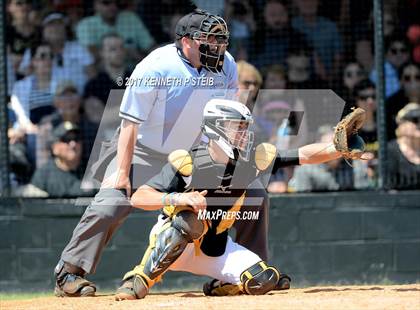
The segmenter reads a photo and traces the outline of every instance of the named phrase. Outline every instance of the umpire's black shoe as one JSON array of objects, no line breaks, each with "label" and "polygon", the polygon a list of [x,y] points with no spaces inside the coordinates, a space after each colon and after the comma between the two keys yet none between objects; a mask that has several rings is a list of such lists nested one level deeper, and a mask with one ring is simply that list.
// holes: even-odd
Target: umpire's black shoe
[{"label": "umpire's black shoe", "polygon": [[82,269],[78,267],[64,262],[61,259],[55,269],[55,273],[56,283],[54,293],[57,297],[87,297],[94,296],[96,291],[96,286],[91,282],[83,278],[85,273]]},{"label": "umpire's black shoe", "polygon": [[277,284],[273,290],[286,290],[290,289],[290,285],[291,279],[287,274],[281,274],[280,277],[279,282],[278,280]]}]

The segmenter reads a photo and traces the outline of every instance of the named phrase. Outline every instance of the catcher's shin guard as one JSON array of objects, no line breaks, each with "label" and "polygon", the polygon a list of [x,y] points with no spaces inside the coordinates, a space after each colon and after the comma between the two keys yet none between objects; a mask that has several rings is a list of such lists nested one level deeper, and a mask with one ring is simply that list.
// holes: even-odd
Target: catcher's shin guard
[{"label": "catcher's shin guard", "polygon": [[[125,274],[124,279],[124,283],[117,292],[116,300],[142,298],[147,295],[148,291],[161,277],[175,260],[181,255],[188,243],[201,237],[204,232],[206,227],[204,222],[198,219],[195,213],[189,210],[177,213],[173,218],[163,225],[159,232],[151,237],[150,244],[144,255],[140,265],[136,266],[133,270]],[[126,294],[131,290],[133,298],[126,298],[122,295]],[[124,286],[130,287],[132,285],[126,281],[133,282],[132,289],[124,290]],[[118,294],[123,291],[125,294]]]},{"label": "catcher's shin guard", "polygon": [[250,267],[241,274],[240,278],[243,287],[244,293],[251,295],[262,295],[274,289],[279,281],[280,277],[280,272],[276,268],[271,266],[267,266],[265,262],[261,261],[260,262]]},{"label": "catcher's shin guard", "polygon": [[95,285],[91,282],[83,278],[85,274],[84,270],[78,267],[64,262],[65,261],[60,260],[56,267],[54,271],[56,280],[56,283],[54,292],[57,297],[83,297],[94,296],[96,291]]}]

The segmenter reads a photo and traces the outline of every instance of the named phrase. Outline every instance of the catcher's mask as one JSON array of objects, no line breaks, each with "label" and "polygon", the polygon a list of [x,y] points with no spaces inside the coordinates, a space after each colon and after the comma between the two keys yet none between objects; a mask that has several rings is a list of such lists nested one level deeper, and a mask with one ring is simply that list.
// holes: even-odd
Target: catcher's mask
[{"label": "catcher's mask", "polygon": [[195,10],[195,11],[181,18],[176,25],[176,35],[177,39],[187,36],[191,39],[198,41],[199,43],[200,62],[203,67],[212,72],[219,73],[223,70],[224,55],[228,44],[229,34],[227,25],[223,18],[202,10]]},{"label": "catcher's mask", "polygon": [[243,160],[248,161],[254,138],[253,132],[249,128],[253,121],[252,115],[247,107],[241,103],[236,101],[220,99],[212,99],[205,106],[203,115],[202,130],[207,137],[215,142],[228,157],[233,160],[237,160],[240,156]]}]

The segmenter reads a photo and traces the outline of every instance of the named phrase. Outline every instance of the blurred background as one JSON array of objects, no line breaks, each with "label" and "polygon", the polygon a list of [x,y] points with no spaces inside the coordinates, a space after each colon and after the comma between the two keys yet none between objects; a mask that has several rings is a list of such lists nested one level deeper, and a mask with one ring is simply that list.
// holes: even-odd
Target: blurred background
[{"label": "blurred background", "polygon": [[[273,173],[268,189],[272,193],[385,189],[417,189],[420,183],[420,133],[419,129],[420,71],[420,42],[419,1],[384,1],[382,6],[383,22],[381,46],[384,69],[379,79],[374,60],[375,44],[373,1],[272,0],[248,1],[227,0],[223,1],[194,1],[198,6],[225,17],[230,29],[231,37],[228,50],[238,61],[239,87],[251,91],[247,103],[257,102],[254,111],[262,138],[275,144],[281,149],[329,139],[334,124],[354,107],[363,107],[367,112],[367,120],[360,134],[367,143],[367,150],[376,155],[373,160],[348,164],[341,160],[322,165],[281,170]],[[69,197],[93,194],[79,190],[80,186],[58,188],[55,180],[62,171],[62,177],[75,181],[82,179],[111,89],[124,89],[121,78],[129,77],[135,65],[151,50],[174,40],[174,27],[178,19],[194,7],[188,0],[130,1],[85,1],[69,0],[39,1],[7,0],[3,17],[5,24],[2,44],[6,52],[2,65],[6,70],[7,89],[6,93],[7,115],[2,114],[2,123],[7,123],[8,161],[4,159],[6,150],[0,153],[8,167],[2,167],[2,181],[10,184],[14,196],[30,196]],[[345,105],[335,104],[341,115],[334,115],[329,123],[318,121],[308,129],[308,121],[298,115],[313,108],[319,109],[322,95],[316,103],[289,90],[330,89],[344,100]],[[75,125],[78,134],[57,136],[52,132],[66,121]],[[69,167],[46,178],[54,160]],[[377,92],[378,82],[384,78],[384,90]],[[384,114],[377,115],[380,103],[384,108]],[[334,107],[321,110],[326,115]],[[379,156],[381,143],[384,152]],[[380,162],[385,169],[378,169]]]},{"label": "blurred background", "polygon": [[[5,269],[5,283],[18,282],[33,270],[24,264],[40,250],[43,254],[34,258],[41,268],[47,261],[52,267],[60,249],[65,243],[83,208],[73,209],[70,198],[95,195],[95,189],[82,189],[82,180],[111,90],[124,88],[121,78],[129,77],[136,64],[152,50],[174,40],[174,27],[179,18],[192,10],[194,5],[225,17],[231,34],[228,50],[238,62],[239,88],[250,92],[247,102],[253,109],[261,137],[283,150],[318,141],[331,141],[334,125],[354,107],[361,107],[367,111],[367,120],[360,133],[375,159],[367,161],[347,162],[341,159],[320,165],[281,169],[272,173],[267,190],[276,195],[272,204],[273,221],[283,228],[270,234],[272,241],[283,241],[269,248],[273,254],[290,250],[289,264],[308,260],[308,267],[295,267],[302,281],[317,282],[317,278],[304,276],[310,270],[329,271],[329,263],[320,257],[353,253],[354,248],[309,249],[315,240],[322,242],[344,240],[365,246],[366,240],[374,240],[374,246],[365,249],[375,257],[387,256],[387,262],[379,259],[366,267],[376,279],[418,280],[420,276],[420,214],[420,125],[420,0],[392,0],[378,1],[368,0],[216,0],[212,1],[162,0],[99,0],[91,1],[69,0],[8,0],[3,3],[0,19],[4,25],[0,35],[0,92],[1,101],[0,118],[0,197],[1,214],[0,229],[8,238],[1,247],[5,258],[20,259]],[[116,244],[137,253],[131,246],[135,239],[130,237],[143,215],[137,215],[116,238]],[[396,260],[401,251],[409,251],[401,257],[411,257],[409,263]],[[57,219],[63,228],[60,234],[51,229]],[[312,215],[325,230],[311,227]],[[346,216],[355,201],[370,212],[355,208]],[[318,111],[317,122],[311,122],[311,111]],[[370,255],[359,248],[361,261]],[[345,266],[347,258],[343,255],[337,266]],[[332,273],[336,279],[348,279],[341,273]],[[405,240],[404,246],[394,241],[400,237]],[[319,212],[331,212],[325,219]],[[326,118],[321,117],[333,110],[334,114]],[[41,280],[35,272],[32,281]],[[108,256],[120,259],[116,252]],[[321,107],[326,99],[329,108]],[[33,229],[33,233],[20,230]]]}]

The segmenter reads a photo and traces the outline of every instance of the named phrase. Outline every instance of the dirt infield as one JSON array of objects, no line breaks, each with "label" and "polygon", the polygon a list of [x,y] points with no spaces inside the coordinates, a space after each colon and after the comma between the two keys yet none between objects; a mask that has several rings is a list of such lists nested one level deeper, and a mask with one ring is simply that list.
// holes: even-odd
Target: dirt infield
[{"label": "dirt infield", "polygon": [[16,300],[0,301],[0,309],[34,309],[38,310],[45,309],[75,309],[79,310],[86,309],[92,310],[97,309],[192,309],[208,310],[213,309],[219,310],[224,309],[329,309],[397,309],[401,310],[410,309],[420,309],[420,284],[412,285],[372,286],[345,286],[311,287],[300,289],[292,289],[288,291],[275,292],[262,296],[207,297],[200,292],[188,292],[152,294],[141,300],[116,302],[112,295],[102,295],[91,298],[67,298],[45,297],[22,300]]}]

